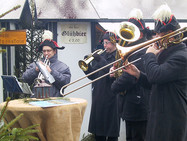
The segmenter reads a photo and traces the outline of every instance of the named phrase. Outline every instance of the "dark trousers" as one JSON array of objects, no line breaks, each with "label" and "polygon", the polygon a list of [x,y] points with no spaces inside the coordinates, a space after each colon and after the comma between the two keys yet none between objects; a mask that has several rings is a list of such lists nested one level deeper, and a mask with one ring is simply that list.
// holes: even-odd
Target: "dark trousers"
[{"label": "dark trousers", "polygon": [[147,121],[125,121],[126,125],[126,141],[145,141],[146,129]]},{"label": "dark trousers", "polygon": [[118,141],[118,137],[113,137],[99,136],[95,135],[95,141]]}]

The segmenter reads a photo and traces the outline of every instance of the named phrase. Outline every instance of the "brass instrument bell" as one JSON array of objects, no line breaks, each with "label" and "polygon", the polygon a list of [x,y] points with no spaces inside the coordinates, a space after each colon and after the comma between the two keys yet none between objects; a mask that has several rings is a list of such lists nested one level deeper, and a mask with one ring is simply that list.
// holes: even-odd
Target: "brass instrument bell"
[{"label": "brass instrument bell", "polygon": [[133,42],[139,39],[140,35],[140,31],[138,27],[134,24],[130,22],[122,22],[121,24],[120,22],[118,29],[117,27],[116,32],[119,37],[119,39],[118,44],[123,47],[129,42]]},{"label": "brass instrument bell", "polygon": [[84,71],[87,71],[88,69],[89,62],[90,64],[94,59],[93,54],[95,54],[95,53],[100,55],[101,54],[106,51],[102,49],[99,49],[95,51],[90,55],[88,55],[88,57],[83,60],[79,60],[78,65],[79,63],[79,67]]}]

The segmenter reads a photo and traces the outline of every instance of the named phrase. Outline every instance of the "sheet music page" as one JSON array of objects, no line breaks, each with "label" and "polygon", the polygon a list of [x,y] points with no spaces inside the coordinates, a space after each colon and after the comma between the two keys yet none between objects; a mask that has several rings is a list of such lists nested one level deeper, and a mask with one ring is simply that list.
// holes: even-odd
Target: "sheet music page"
[{"label": "sheet music page", "polygon": [[33,96],[33,94],[28,84],[23,82],[19,82],[18,80],[18,82],[24,94],[32,94]]},{"label": "sheet music page", "polygon": [[38,101],[29,102],[29,104],[36,106],[38,106],[44,108],[52,107],[64,105],[67,105],[79,103],[80,102],[76,102],[67,100],[59,99],[55,99],[57,100],[52,100]]}]

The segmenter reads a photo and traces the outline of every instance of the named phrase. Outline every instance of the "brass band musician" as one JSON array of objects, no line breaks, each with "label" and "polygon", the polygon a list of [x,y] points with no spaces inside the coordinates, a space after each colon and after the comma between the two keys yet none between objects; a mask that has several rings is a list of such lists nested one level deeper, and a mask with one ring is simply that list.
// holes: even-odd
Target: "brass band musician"
[{"label": "brass band musician", "polygon": [[[114,93],[118,94],[119,98],[118,102],[119,106],[119,114],[121,118],[125,121],[126,136],[126,140],[129,141],[145,141],[146,129],[148,114],[148,103],[150,91],[141,87],[139,83],[137,83],[136,79],[125,72],[123,72],[121,76],[116,79],[112,84],[111,88]],[[145,23],[143,19],[143,14],[141,10],[136,8],[135,8],[133,9],[132,9],[129,15],[129,19],[128,21],[136,25],[140,31],[140,36],[136,41],[130,42],[124,47],[136,45],[146,41],[148,36],[151,31],[145,27]],[[130,62],[141,57],[145,53],[146,49],[144,49],[136,53],[129,57],[128,61]],[[135,63],[136,67],[137,67],[144,72],[145,71],[143,67],[142,68],[143,61],[139,61]],[[112,67],[110,71],[111,71],[117,68]],[[112,77],[115,75],[111,74],[110,76]]]},{"label": "brass band musician", "polygon": [[[170,40],[159,41],[159,44],[155,44],[147,49],[146,54],[141,57],[144,63],[143,66],[145,69],[145,73],[135,67],[135,65],[131,65],[127,66],[125,71],[131,75],[136,77],[138,83],[147,88],[151,88],[150,103],[150,111],[148,121],[146,136],[146,141],[187,141],[187,46],[182,42],[175,43],[174,41],[172,44],[172,41],[176,40],[177,36],[172,37],[168,39]],[[153,17],[155,20],[155,27],[156,37],[162,37],[180,28],[179,23],[175,17],[171,12],[171,10],[167,4],[163,4],[154,12]],[[168,45],[166,49],[163,48],[167,43]]]},{"label": "brass band musician", "polygon": [[[60,97],[60,88],[64,85],[69,83],[71,78],[71,75],[69,67],[64,63],[58,60],[57,57],[57,49],[64,49],[64,47],[59,47],[56,42],[52,40],[53,35],[51,31],[45,30],[43,36],[43,40],[40,45],[38,49],[38,51],[43,53],[43,57],[40,63],[44,62],[44,60],[48,60],[49,64],[44,64],[46,70],[49,75],[54,78],[54,80],[51,85],[51,92],[49,96],[50,97]],[[35,62],[32,62],[27,68],[22,77],[23,77],[24,81],[31,85],[33,84],[40,74],[41,73],[38,67]],[[45,83],[50,83],[46,81],[44,77],[44,79]],[[32,97],[36,97],[36,95]],[[41,76],[43,76],[42,74]],[[41,79],[40,77],[39,79]]]},{"label": "brass band musician", "polygon": [[[94,134],[95,138],[96,141],[118,141],[119,131],[119,122],[117,106],[117,99],[116,95],[113,94],[111,90],[111,85],[114,79],[108,76],[106,77],[101,79],[93,83],[92,96],[92,101],[90,117],[89,124],[88,132]],[[92,63],[93,64],[89,64],[88,70],[83,73],[88,74],[114,61],[115,60],[116,50],[116,44],[117,36],[112,32],[106,32],[102,38],[102,42],[106,51],[100,55],[96,54],[97,53],[93,54],[94,59]],[[109,72],[110,66],[88,77],[91,81],[92,80]]]}]

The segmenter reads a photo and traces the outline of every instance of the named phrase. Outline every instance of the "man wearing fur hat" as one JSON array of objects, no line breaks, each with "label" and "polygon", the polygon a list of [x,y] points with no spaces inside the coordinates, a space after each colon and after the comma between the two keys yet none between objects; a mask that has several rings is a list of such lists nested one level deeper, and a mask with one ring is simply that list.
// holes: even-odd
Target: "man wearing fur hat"
[{"label": "man wearing fur hat", "polygon": [[[46,58],[51,63],[46,66],[47,71],[51,74],[55,81],[51,84],[52,86],[52,93],[48,96],[53,97],[60,97],[60,91],[61,87],[69,83],[71,78],[71,75],[69,67],[64,63],[58,60],[57,57],[57,49],[64,49],[64,47],[59,47],[56,42],[52,40],[53,36],[52,32],[47,30],[45,30],[43,36],[42,35],[43,40],[40,45],[38,49],[38,51],[43,53],[43,58],[41,61],[42,64]],[[38,76],[40,72],[39,68],[38,67],[34,61],[33,63],[31,63],[23,74],[22,78],[23,76],[24,81],[31,85],[34,83]],[[48,83],[50,82],[45,82]],[[32,96],[35,97],[37,96]]]},{"label": "man wearing fur hat", "polygon": [[[120,116],[124,121],[125,119],[126,131],[126,141],[145,141],[146,129],[148,114],[148,102],[150,91],[146,89],[145,89],[138,83],[137,82],[136,78],[132,76],[125,72],[123,72],[123,74],[113,82],[111,88],[114,93],[121,93],[123,94],[119,94],[119,99],[118,103],[119,103]],[[146,36],[149,30],[145,27],[145,23],[143,19],[143,15],[141,10],[139,9],[133,8],[135,9],[132,9],[129,15],[129,19],[128,21],[136,25],[140,31],[140,36],[138,40],[131,42],[128,43],[127,46],[131,46],[136,45],[143,42],[147,40]],[[140,51],[129,57],[128,61],[130,62],[141,57],[145,53],[146,49],[144,49]],[[142,66],[143,62],[141,60],[135,63],[135,64],[138,68],[144,72],[144,68]],[[111,70],[115,69],[116,68],[111,68]]]},{"label": "man wearing fur hat", "polygon": [[[98,141],[118,141],[119,131],[119,120],[117,106],[117,99],[116,95],[113,94],[111,90],[111,85],[114,79],[107,76],[93,83],[92,97],[92,101],[90,117],[89,126],[88,131],[93,134],[95,135],[95,140]],[[93,54],[94,59],[93,63],[89,66],[87,71],[83,72],[86,74],[90,73],[114,61],[115,61],[116,49],[116,42],[117,38],[115,34],[111,32],[106,32],[103,37],[102,40],[103,45],[106,50],[103,54],[99,55],[97,54]],[[101,76],[109,72],[109,71],[110,66],[88,77],[91,81],[92,80]]]},{"label": "man wearing fur hat", "polygon": [[[145,74],[140,71],[133,65],[126,67],[126,71],[137,78],[138,83],[143,84],[147,84],[147,88],[149,85],[151,89],[150,102],[150,110],[147,128],[146,141],[187,141],[187,48],[185,44],[181,42],[182,43],[172,44],[170,42],[165,50],[160,42],[148,48],[145,55],[142,56],[142,60],[144,61]],[[153,17],[155,20],[155,28],[156,36],[160,37],[167,34],[180,28],[179,24],[174,15],[172,14],[170,9],[167,4],[163,4],[157,9],[153,15]],[[173,36],[170,40],[174,40]]]}]

